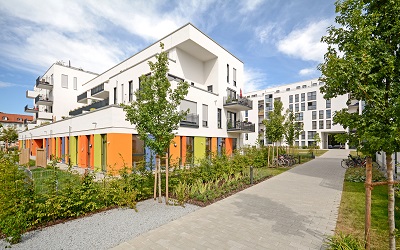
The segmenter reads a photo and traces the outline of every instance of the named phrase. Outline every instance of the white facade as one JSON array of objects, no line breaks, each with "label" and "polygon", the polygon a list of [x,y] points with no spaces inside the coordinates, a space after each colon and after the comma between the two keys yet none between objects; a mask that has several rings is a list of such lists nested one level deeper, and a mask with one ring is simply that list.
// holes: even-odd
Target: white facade
[{"label": "white facade", "polygon": [[[32,138],[71,136],[88,133],[126,133],[135,134],[136,132],[131,124],[125,121],[125,114],[119,104],[126,104],[134,99],[134,91],[139,88],[139,77],[150,72],[148,61],[154,61],[157,54],[161,52],[160,43],[164,43],[164,50],[168,52],[169,62],[169,72],[168,77],[175,88],[178,79],[186,80],[191,86],[182,107],[184,110],[189,105],[194,118],[198,118],[198,122],[188,119],[186,126],[181,124],[176,135],[228,138],[236,139],[236,147],[243,145],[243,122],[242,111],[251,108],[251,103],[248,99],[245,105],[238,103],[240,91],[243,87],[243,63],[237,58],[189,23],[129,58],[99,75],[77,70],[55,64],[46,72],[42,78],[49,78],[54,87],[50,90],[44,89],[39,90],[40,94],[50,96],[52,103],[53,120],[58,121],[48,125],[32,129],[28,133],[32,134]],[[61,75],[68,75],[68,88],[63,88],[61,82]],[[72,87],[72,80],[76,76],[78,80],[77,90]],[[39,112],[48,106],[39,106]],[[221,118],[217,119],[220,110]],[[62,120],[62,116],[70,116]],[[35,94],[39,93],[35,87]],[[54,80],[57,75],[58,81]],[[246,124],[246,128],[250,127]]]},{"label": "white facade", "polygon": [[[247,93],[244,95],[253,101],[253,109],[244,113],[245,117],[252,121],[256,121],[256,133],[245,135],[244,145],[256,145],[258,138],[264,145],[268,143],[264,135],[264,126],[261,122],[267,118],[268,114],[273,108],[273,104],[274,100],[279,99],[283,104],[283,115],[288,108],[295,113],[297,121],[303,123],[303,133],[295,140],[295,145],[302,146],[312,145],[314,142],[313,138],[315,133],[319,133],[321,139],[320,148],[328,148],[330,144],[333,147],[338,146],[331,137],[330,134],[344,133],[345,131],[341,125],[333,123],[332,119],[335,112],[344,108],[348,108],[350,112],[356,112],[361,109],[360,103],[355,100],[351,101],[350,105],[347,105],[348,98],[347,94],[336,97],[326,101],[320,91],[320,87],[325,83],[317,81],[318,79],[311,80],[274,87],[268,89]],[[282,144],[286,145],[283,139]]]}]

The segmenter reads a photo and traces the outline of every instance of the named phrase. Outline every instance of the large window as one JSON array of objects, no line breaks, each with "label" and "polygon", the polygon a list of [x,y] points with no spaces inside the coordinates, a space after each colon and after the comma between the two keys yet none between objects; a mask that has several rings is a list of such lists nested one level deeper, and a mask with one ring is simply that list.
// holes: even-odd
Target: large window
[{"label": "large window", "polygon": [[222,128],[222,111],[219,107],[217,110],[217,126],[218,128]]},{"label": "large window", "polygon": [[308,131],[308,140],[313,140],[314,137],[316,133],[316,131]]},{"label": "large window", "polygon": [[295,97],[295,102],[299,102],[299,94],[296,94]]},{"label": "large window", "polygon": [[293,104],[289,104],[289,110],[292,111],[293,111]]},{"label": "large window", "polygon": [[312,129],[317,129],[317,122],[316,121],[312,121]]},{"label": "large window", "polygon": [[319,119],[324,119],[324,110],[319,110]]},{"label": "large window", "polygon": [[329,99],[327,100],[326,101],[326,108],[331,108],[331,100]]},{"label": "large window", "polygon": [[236,86],[236,70],[237,69],[233,68],[233,85]]},{"label": "large window", "polygon": [[303,103],[305,102],[301,103],[301,111],[305,111],[305,103]]},{"label": "large window", "polygon": [[316,110],[316,101],[312,101],[307,103],[308,109],[309,110]]},{"label": "large window", "polygon": [[68,76],[63,74],[61,76],[61,84],[62,88],[68,88]]},{"label": "large window", "polygon": [[331,110],[326,110],[326,119],[330,119],[331,117]]},{"label": "large window", "polygon": [[305,100],[305,93],[301,93],[301,101],[304,102]]},{"label": "large window", "polygon": [[134,166],[135,164],[135,162],[139,162],[144,160],[145,148],[144,141],[143,141],[139,139],[138,135],[132,135],[132,161]]},{"label": "large window", "polygon": [[308,101],[312,100],[316,100],[316,91],[312,91],[314,92],[309,92],[307,93],[307,97]]},{"label": "large window", "polygon": [[326,120],[326,129],[331,129],[331,120]]},{"label": "large window", "polygon": [[193,164],[194,160],[194,137],[189,136],[187,137],[186,138],[186,164]]},{"label": "large window", "polygon": [[317,118],[317,112],[316,111],[312,111],[312,120],[316,120]]},{"label": "large window", "polygon": [[325,121],[321,120],[319,122],[319,129],[324,129],[324,122]]},{"label": "large window", "polygon": [[129,81],[128,85],[129,89],[128,91],[129,97],[128,99],[130,103],[131,102],[133,101],[133,81]]},{"label": "large window", "polygon": [[295,105],[295,112],[298,112],[299,110],[299,104],[297,102]]},{"label": "large window", "polygon": [[206,157],[209,159],[211,159],[212,155],[212,138],[210,137],[206,137]]},{"label": "large window", "polygon": [[208,127],[208,105],[203,104],[202,107],[202,123],[203,127]]},{"label": "large window", "polygon": [[293,95],[289,95],[289,103],[293,103]]}]

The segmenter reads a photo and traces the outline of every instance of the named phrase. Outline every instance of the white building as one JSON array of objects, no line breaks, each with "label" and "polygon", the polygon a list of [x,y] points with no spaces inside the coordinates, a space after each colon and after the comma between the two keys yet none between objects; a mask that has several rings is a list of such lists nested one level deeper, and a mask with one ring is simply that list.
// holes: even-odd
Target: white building
[{"label": "white building", "polygon": [[[70,72],[70,67],[52,65],[61,81],[55,82],[55,72],[48,71],[38,80],[39,88],[51,98],[51,104],[35,102],[45,108],[51,106],[54,123],[31,129],[27,132],[31,137],[24,137],[25,133],[20,134],[20,141],[29,138],[23,145],[30,148],[34,155],[37,148],[47,148],[48,156],[52,154],[67,160],[67,154],[72,164],[102,170],[121,167],[123,163],[130,165],[144,158],[149,162],[149,151],[138,138],[134,127],[125,120],[125,114],[119,104],[131,102],[134,98],[134,91],[139,88],[139,77],[151,73],[147,62],[154,59],[160,51],[160,42],[164,44],[164,50],[168,52],[169,62],[168,78],[174,88],[178,81],[184,80],[190,83],[189,93],[181,104],[181,109],[190,109],[190,113],[185,120],[181,122],[174,141],[169,150],[173,159],[184,165],[189,158],[199,159],[217,152],[231,154],[234,149],[243,145],[244,133],[255,132],[254,124],[243,121],[242,111],[252,109],[252,102],[238,94],[244,88],[243,75],[243,62],[189,23],[141,51],[99,75],[94,75],[90,72],[78,71],[83,75],[74,75],[76,70]],[[63,75],[67,75],[69,79],[73,79],[73,87],[66,87]],[[67,91],[71,91],[61,97],[55,95]],[[50,76],[50,82],[46,80]],[[47,89],[47,85],[53,85]]]},{"label": "white building", "polygon": [[[345,131],[341,125],[332,123],[334,112],[348,107],[349,112],[358,112],[361,108],[361,104],[357,101],[353,100],[347,105],[349,97],[347,94],[336,97],[326,101],[320,91],[320,87],[325,83],[317,81],[318,79],[311,80],[284,85],[244,94],[246,97],[253,101],[253,109],[245,112],[244,117],[251,121],[256,121],[256,129],[257,133],[246,134],[244,144],[247,145],[256,145],[258,140],[265,144],[269,143],[265,137],[264,130],[263,120],[268,118],[268,114],[273,108],[274,100],[279,99],[283,104],[283,115],[287,109],[292,110],[296,116],[296,121],[303,123],[303,133],[295,140],[295,145],[300,146],[314,145],[314,136],[317,132],[321,137],[320,148],[337,147],[339,147],[339,143],[335,142],[333,135],[339,133],[344,133]],[[282,144],[286,145],[283,140]]]}]

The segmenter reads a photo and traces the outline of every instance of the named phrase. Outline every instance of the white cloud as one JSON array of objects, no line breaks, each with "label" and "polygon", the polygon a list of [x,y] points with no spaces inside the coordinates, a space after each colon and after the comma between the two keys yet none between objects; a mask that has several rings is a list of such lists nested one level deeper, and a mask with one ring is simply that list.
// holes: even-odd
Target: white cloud
[{"label": "white cloud", "polygon": [[326,34],[326,28],[330,25],[330,21],[326,19],[315,23],[311,23],[306,27],[294,30],[291,32],[284,38],[277,43],[278,50],[283,53],[306,61],[311,61],[322,62],[325,53],[327,48],[326,44],[320,42],[321,37]]},{"label": "white cloud", "polygon": [[243,93],[246,93],[258,90],[264,89],[267,81],[267,77],[266,73],[265,73],[259,69],[251,68],[246,67],[244,70],[244,86]]},{"label": "white cloud", "polygon": [[316,75],[319,71],[315,68],[303,68],[305,69],[301,69],[299,72],[299,75],[302,76],[309,76]]},{"label": "white cloud", "polygon": [[21,87],[26,88],[31,86],[26,85],[22,85],[8,82],[4,82],[0,81],[0,88],[16,87]]},{"label": "white cloud", "polygon": [[239,8],[240,8],[239,12],[242,14],[244,14],[253,11],[258,7],[265,1],[263,0],[241,0],[240,3]]}]

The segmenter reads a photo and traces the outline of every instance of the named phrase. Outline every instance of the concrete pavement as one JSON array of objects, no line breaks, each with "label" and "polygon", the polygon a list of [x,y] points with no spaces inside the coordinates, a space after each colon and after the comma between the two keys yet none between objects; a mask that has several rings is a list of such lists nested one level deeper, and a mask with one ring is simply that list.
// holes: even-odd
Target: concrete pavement
[{"label": "concrete pavement", "polygon": [[344,174],[345,170],[340,166],[340,160],[347,157],[349,150],[330,150],[322,156],[236,194],[141,235],[117,246],[113,249],[119,250],[126,249],[324,249],[324,241],[327,235],[332,235],[335,228],[342,190]]}]

